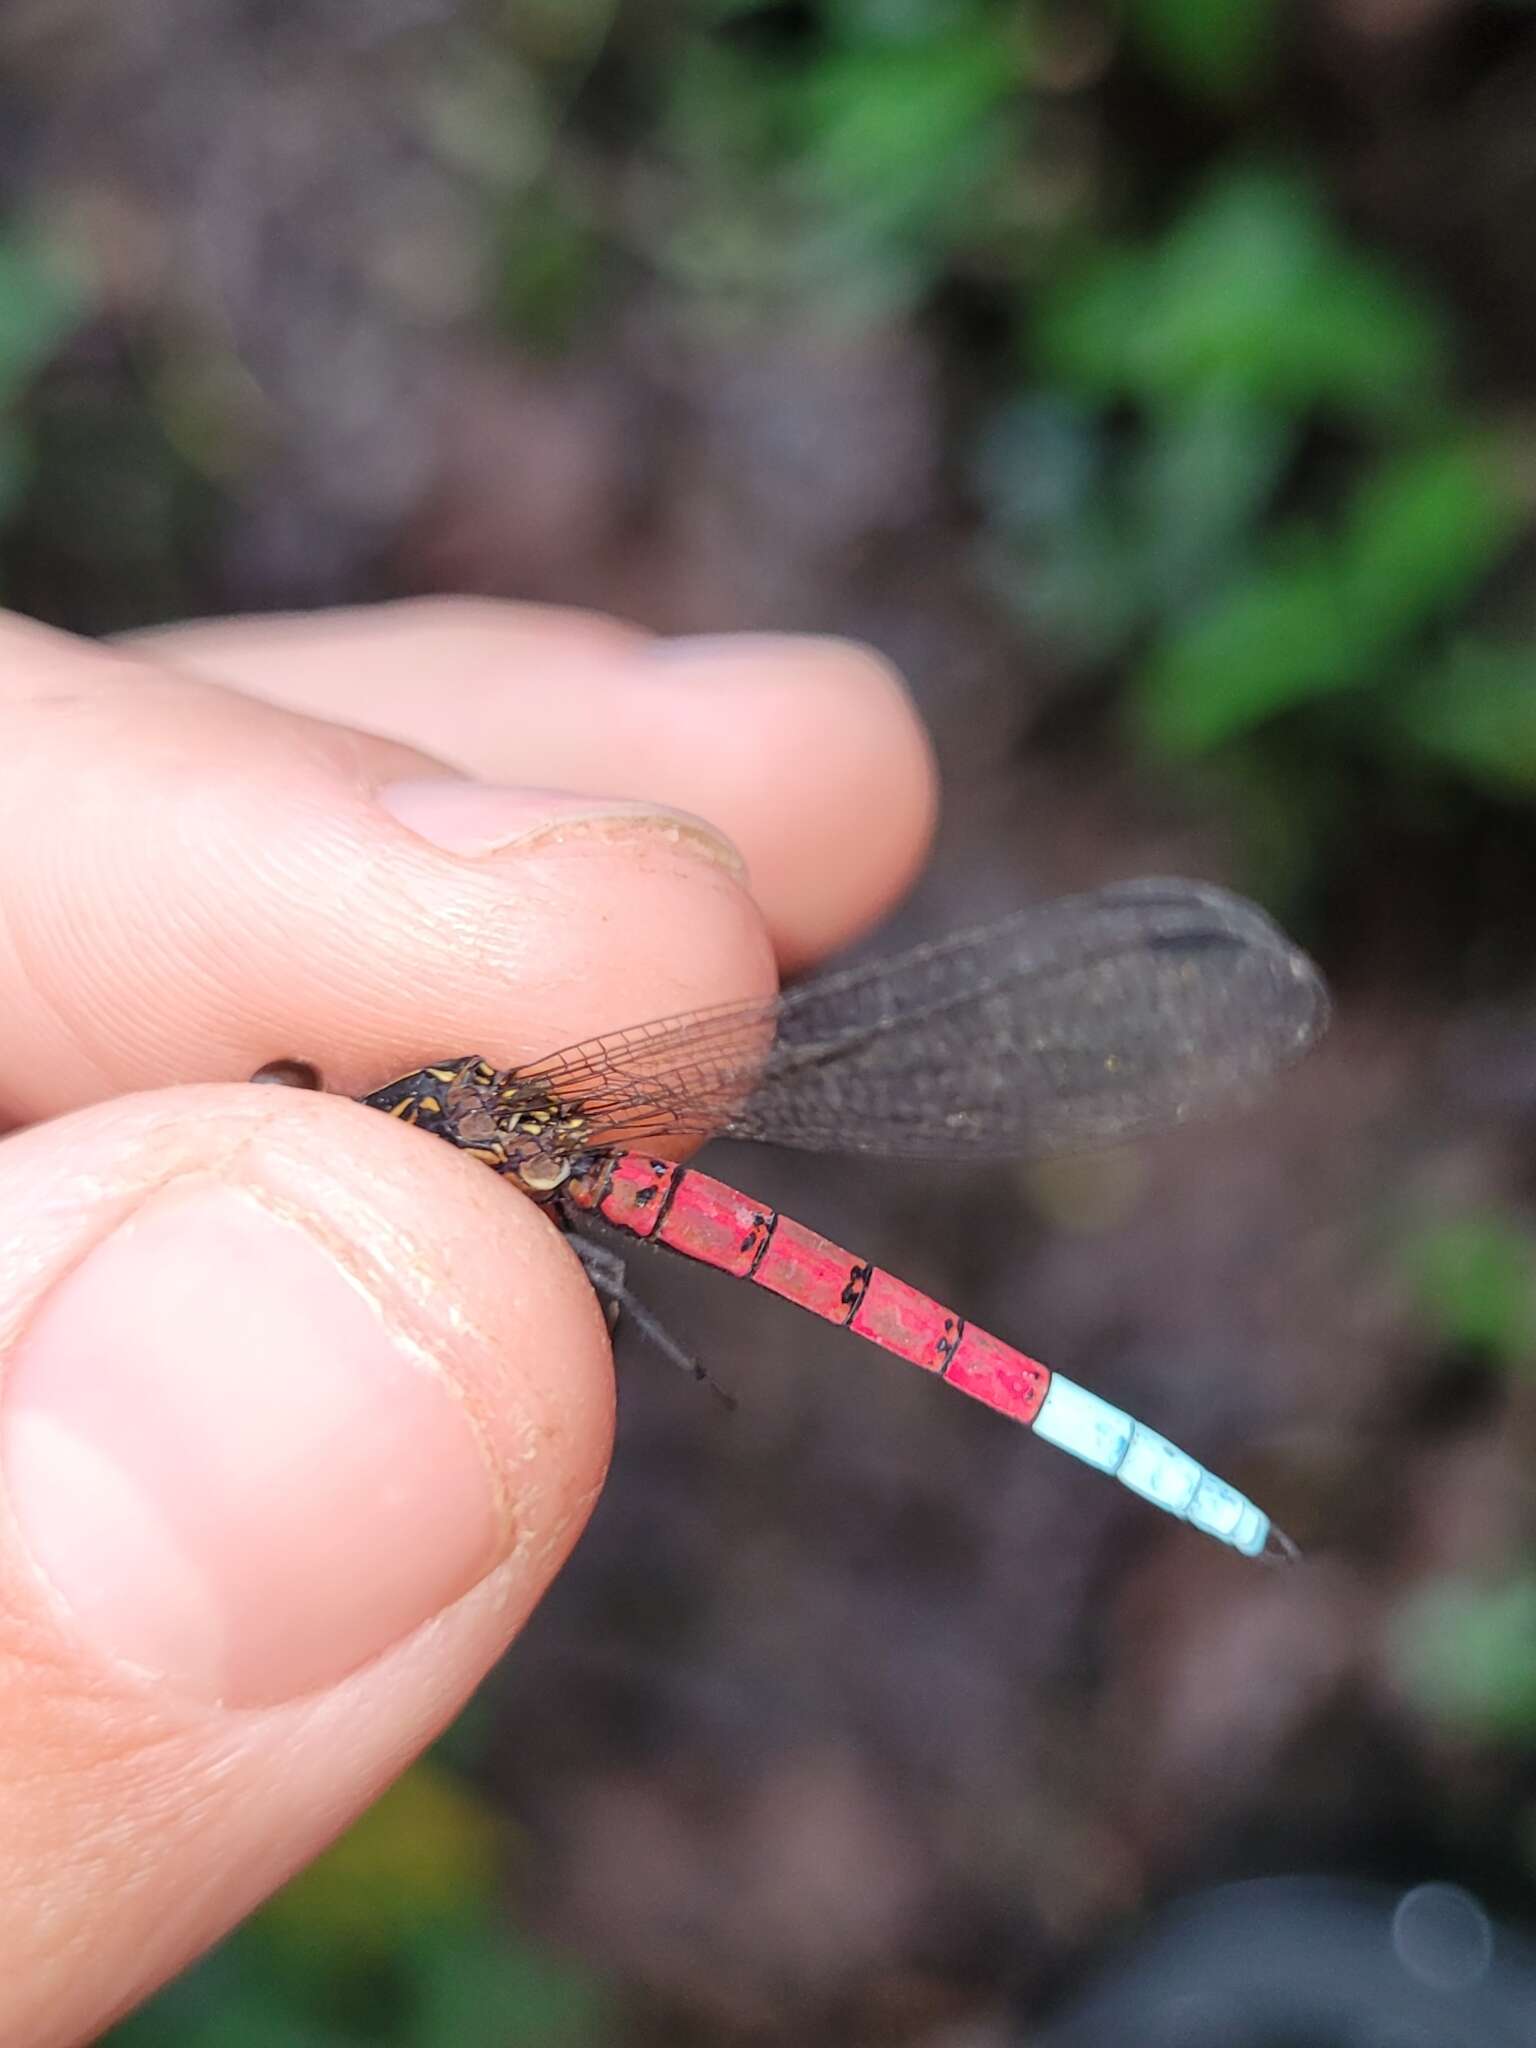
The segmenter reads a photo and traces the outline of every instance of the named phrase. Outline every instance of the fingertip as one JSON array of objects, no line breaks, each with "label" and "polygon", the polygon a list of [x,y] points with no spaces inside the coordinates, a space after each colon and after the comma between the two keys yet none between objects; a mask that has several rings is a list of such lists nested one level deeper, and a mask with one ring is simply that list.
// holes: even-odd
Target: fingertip
[{"label": "fingertip", "polygon": [[672,686],[670,716],[679,760],[695,749],[712,784],[713,815],[728,821],[786,968],[791,971],[843,946],[886,914],[912,884],[926,856],[938,814],[938,774],[932,746],[906,683],[892,662],[866,643],[829,636],[742,634],[655,641],[631,660]]},{"label": "fingertip", "polygon": [[908,689],[894,665],[869,645],[838,637],[771,633],[709,634],[660,641],[602,615],[492,600],[447,597],[275,620],[200,622],[137,643],[143,650],[267,700],[414,745],[483,779],[657,800],[708,819],[741,848],[783,965],[796,968],[848,942],[882,916],[910,885],[927,851],[938,807],[933,751]]}]

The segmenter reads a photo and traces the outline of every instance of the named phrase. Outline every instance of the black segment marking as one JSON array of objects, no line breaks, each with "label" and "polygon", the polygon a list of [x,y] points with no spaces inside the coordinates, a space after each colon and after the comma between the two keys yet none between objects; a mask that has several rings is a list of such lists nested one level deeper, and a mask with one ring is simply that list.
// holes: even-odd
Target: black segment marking
[{"label": "black segment marking", "polygon": [[774,1210],[758,1219],[764,1226],[761,1241],[749,1267],[743,1277],[749,1280],[755,1279],[765,1257],[779,1222],[781,1212]]},{"label": "black segment marking", "polygon": [[874,1270],[873,1263],[854,1264],[851,1269],[841,1299],[847,1306],[847,1313],[843,1320],[843,1327],[851,1322],[867,1293]]},{"label": "black segment marking", "polygon": [[[755,1238],[768,1227],[769,1216],[760,1210],[754,1213],[746,1236],[742,1239],[739,1249],[744,1251],[753,1245]],[[754,1266],[758,1257],[760,1252],[754,1255]]]},{"label": "black segment marking", "polygon": [[663,1198],[651,1236],[659,1238],[676,1195],[684,1180],[690,1177],[688,1172],[674,1165],[670,1169],[672,1177]]}]

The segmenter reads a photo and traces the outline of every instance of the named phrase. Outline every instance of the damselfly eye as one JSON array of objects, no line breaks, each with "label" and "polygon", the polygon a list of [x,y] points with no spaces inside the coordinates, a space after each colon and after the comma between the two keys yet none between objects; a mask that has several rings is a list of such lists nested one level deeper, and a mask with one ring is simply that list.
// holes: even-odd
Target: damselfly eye
[{"label": "damselfly eye", "polygon": [[285,1086],[313,1091],[323,1090],[324,1082],[319,1070],[313,1064],[295,1059],[279,1058],[266,1063],[250,1077],[253,1084]]}]

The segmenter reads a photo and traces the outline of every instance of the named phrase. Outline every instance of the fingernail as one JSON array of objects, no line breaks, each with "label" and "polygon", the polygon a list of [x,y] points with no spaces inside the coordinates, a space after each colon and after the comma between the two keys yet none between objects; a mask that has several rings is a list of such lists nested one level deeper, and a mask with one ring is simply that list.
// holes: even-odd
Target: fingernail
[{"label": "fingernail", "polygon": [[443,851],[471,857],[570,838],[640,834],[658,837],[711,860],[739,875],[745,872],[741,855],[708,823],[692,814],[645,801],[491,785],[449,776],[408,778],[387,785],[378,792],[381,805],[400,823]]},{"label": "fingernail", "polygon": [[238,1707],[276,1703],[333,1683],[398,1641],[474,1585],[510,1546],[490,1464],[452,1387],[390,1332],[378,1311],[314,1238],[236,1190],[203,1181],[155,1196],[52,1290],[11,1359],[0,1449],[11,1504],[25,1543],[82,1638],[102,1656],[155,1676],[180,1693]]}]

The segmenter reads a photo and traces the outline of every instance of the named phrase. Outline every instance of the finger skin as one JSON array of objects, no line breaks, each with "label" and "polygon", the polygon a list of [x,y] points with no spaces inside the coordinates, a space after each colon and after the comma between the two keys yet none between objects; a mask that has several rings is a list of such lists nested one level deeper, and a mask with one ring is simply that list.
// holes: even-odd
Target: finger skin
[{"label": "finger skin", "polygon": [[[0,1145],[0,1418],[7,1414],[7,1376],[44,1307],[78,1261],[147,1200],[191,1177],[210,1178],[282,1206],[483,1417],[509,1503],[508,1551],[473,1589],[385,1653],[305,1697],[243,1710],[190,1698],[97,1652],[48,1592],[0,1489],[0,2039],[40,2048],[87,2039],[184,1965],[339,1832],[453,1715],[529,1612],[575,1538],[603,1476],[611,1434],[611,1386],[603,1321],[577,1264],[538,1212],[453,1150],[346,1102],[273,1090],[213,1087],[126,1098],[15,1136]],[[391,1569],[391,1524],[382,1511],[372,1533],[381,1574]],[[113,1330],[102,1330],[99,1369],[113,1370]],[[220,1368],[220,1330],[208,1330],[209,1371]]]},{"label": "finger skin", "polygon": [[501,851],[470,857],[442,852],[386,812],[379,791],[397,778],[443,777],[442,765],[397,745],[296,715],[12,619],[0,619],[0,700],[9,741],[0,759],[0,1121],[21,1124],[125,1091],[207,1078],[241,1079],[280,1055],[315,1060],[334,1087],[355,1094],[428,1059],[478,1051],[507,1064],[634,1021],[773,989],[772,949],[746,888],[702,834],[628,819],[553,829]]},{"label": "finger skin", "polygon": [[723,635],[668,643],[593,614],[480,600],[436,598],[310,615],[199,622],[136,636],[131,644],[155,657],[276,703],[405,742],[482,777],[653,798],[709,818],[740,848],[785,970],[794,971],[851,940],[881,917],[909,887],[929,845],[937,805],[932,751],[899,677],[874,651],[846,641],[782,635]]},{"label": "finger skin", "polygon": [[[0,1167],[0,1893],[7,1900],[0,2038],[48,2043],[88,2038],[215,1938],[352,1818],[453,1713],[524,1617],[570,1545],[600,1482],[612,1424],[605,1334],[589,1286],[543,1217],[474,1162],[348,1102],[276,1091],[174,1086],[244,1076],[279,1054],[318,1060],[334,1087],[355,1093],[428,1058],[477,1051],[510,1063],[599,1030],[772,988],[775,956],[752,896],[687,823],[610,814],[602,798],[658,797],[740,829],[767,875],[782,959],[797,960],[868,922],[904,884],[931,820],[931,768],[898,686],[867,657],[821,642],[652,656],[622,627],[512,607],[416,606],[327,621],[212,629],[220,644],[183,667],[191,642],[101,649],[0,614],[0,1103]],[[117,1224],[209,1176],[248,1192],[313,1239],[456,1388],[490,1434],[508,1510],[507,1555],[431,1622],[297,1699],[264,1695],[247,1667],[231,1704],[213,1704],[114,1656],[52,1592],[24,1529],[37,1503],[6,1452],[44,1326]],[[473,854],[443,852],[385,808],[388,784],[441,777],[459,761],[484,779],[590,791],[597,815]],[[292,1464],[298,1496],[274,1524],[314,1542],[316,1564],[358,1542],[356,1526],[313,1532],[313,1445]],[[125,1364],[121,1330],[107,1315],[74,1380],[110,1390]],[[359,1576],[361,1605],[392,1583],[386,1484]],[[830,703],[866,741],[861,767],[818,742]],[[885,760],[887,833],[874,785],[839,810],[828,788]],[[240,1353],[209,1317],[209,1375]],[[216,1447],[239,1482],[244,1438]],[[462,738],[477,716],[493,758]]]}]

